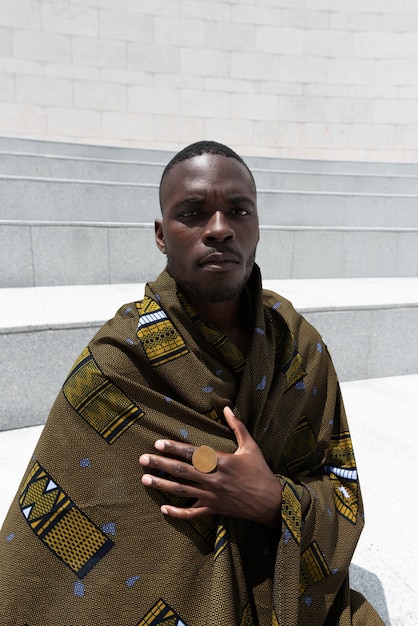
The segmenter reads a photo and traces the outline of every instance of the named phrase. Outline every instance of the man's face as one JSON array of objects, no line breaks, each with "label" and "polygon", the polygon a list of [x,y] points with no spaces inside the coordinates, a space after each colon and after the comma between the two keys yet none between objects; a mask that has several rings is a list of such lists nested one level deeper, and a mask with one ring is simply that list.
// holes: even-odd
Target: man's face
[{"label": "man's face", "polygon": [[234,158],[210,154],[203,154],[176,164],[168,173],[162,183],[160,190],[163,220],[156,220],[156,243],[160,250],[167,254],[168,271],[192,302],[218,302],[232,300],[239,296],[252,270],[259,236],[255,185],[246,167]]}]

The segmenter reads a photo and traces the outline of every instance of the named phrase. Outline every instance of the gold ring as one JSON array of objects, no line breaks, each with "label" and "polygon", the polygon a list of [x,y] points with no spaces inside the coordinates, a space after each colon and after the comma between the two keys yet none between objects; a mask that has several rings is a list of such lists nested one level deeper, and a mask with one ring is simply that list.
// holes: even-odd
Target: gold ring
[{"label": "gold ring", "polygon": [[209,446],[203,445],[197,448],[196,448],[192,456],[192,463],[194,468],[198,471],[202,473],[210,473],[216,470],[218,461],[218,457],[214,449]]}]

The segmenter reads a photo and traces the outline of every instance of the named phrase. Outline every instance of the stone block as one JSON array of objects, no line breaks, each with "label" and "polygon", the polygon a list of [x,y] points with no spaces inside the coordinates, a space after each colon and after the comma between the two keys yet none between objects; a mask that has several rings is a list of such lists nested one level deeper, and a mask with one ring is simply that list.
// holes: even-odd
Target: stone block
[{"label": "stone block", "polygon": [[[218,77],[229,77],[229,54],[222,50],[182,48],[180,52],[180,68],[181,74],[196,76],[204,76],[207,78]],[[232,90],[229,78],[227,82],[229,86],[228,91]]]},{"label": "stone block", "polygon": [[29,226],[9,225],[0,223],[0,288],[26,287],[33,286],[33,267],[31,234]]},{"label": "stone block", "polygon": [[0,27],[0,56],[5,57],[12,56],[13,49],[12,42],[12,31],[10,28]]},{"label": "stone block", "polygon": [[232,112],[232,118],[218,119],[212,118],[202,119],[204,130],[195,140],[199,140],[202,136],[209,137],[222,143],[229,144],[236,149],[243,154],[246,150],[240,148],[240,145],[244,147],[252,136],[253,128],[253,122],[249,120],[235,119]]},{"label": "stone block", "polygon": [[322,230],[318,229],[299,229],[294,231],[294,246],[292,256],[292,263],[290,277],[295,278],[329,278],[346,276],[345,269],[347,250],[347,235],[345,231],[326,229]]},{"label": "stone block", "polygon": [[412,330],[418,328],[418,306],[407,306],[403,307],[393,307],[374,309],[371,314],[371,318],[367,378],[373,378],[389,376],[393,375],[393,363],[398,362],[397,375],[405,375],[417,372],[418,344],[418,333]]},{"label": "stone block", "polygon": [[[9,390],[2,398],[1,429],[16,428],[44,422],[61,387],[75,359],[98,329],[98,326],[91,325],[87,327],[26,332],[0,334],[0,368],[2,372],[2,388]],[[29,384],[30,392],[25,391]]]},{"label": "stone block", "polygon": [[76,81],[73,82],[74,98],[74,104],[77,109],[82,109],[101,111],[105,108],[108,111],[128,111],[128,86],[115,83],[109,83],[94,81]]},{"label": "stone block", "polygon": [[286,82],[306,83],[319,82],[327,83],[328,77],[328,62],[326,58],[301,56],[281,56],[280,71],[278,75],[281,81]]},{"label": "stone block", "polygon": [[5,73],[0,72],[1,96],[1,101],[5,103],[14,103],[16,98],[16,91],[15,76],[11,74]]},{"label": "stone block", "polygon": [[74,285],[104,283],[109,282],[108,250],[107,229],[102,227],[74,226],[32,226],[32,242],[35,286],[44,285]]},{"label": "stone block", "polygon": [[257,26],[256,31],[256,48],[257,52],[266,53],[270,53],[282,55],[288,55],[290,49],[293,55],[298,56],[303,54],[305,34],[302,28],[289,28],[273,26]]},{"label": "stone block", "polygon": [[204,117],[194,117],[159,115],[155,117],[155,139],[160,142],[167,148],[167,147],[177,151],[189,143],[201,139],[205,134],[205,121]]},{"label": "stone block", "polygon": [[13,41],[14,57],[19,58],[34,60],[70,63],[72,59],[72,38],[68,35],[42,31],[31,31],[29,37],[27,30],[14,29],[13,34]]},{"label": "stone block", "polygon": [[334,30],[327,28],[323,29],[304,30],[304,40],[303,53],[305,57],[315,56],[333,58],[350,57],[352,53],[353,39],[353,33],[349,32],[343,32],[340,30]]},{"label": "stone block", "polygon": [[130,12],[138,12],[152,15],[175,16],[179,14],[180,10],[179,8],[180,4],[179,0],[141,0],[140,4],[137,0],[125,0],[127,4],[127,10]]},{"label": "stone block", "polygon": [[99,13],[100,37],[109,40],[114,39],[124,41],[130,41],[153,42],[153,16],[142,13],[112,10],[101,10]]},{"label": "stone block", "polygon": [[129,104],[129,111],[136,113],[175,115],[179,114],[180,110],[180,94],[178,89],[152,86],[128,86]]},{"label": "stone block", "polygon": [[180,67],[180,47],[174,46],[151,44],[139,42],[127,42],[127,61],[128,69],[143,72],[150,72],[151,74],[168,73],[179,73]]},{"label": "stone block", "polygon": [[118,112],[104,111],[102,115],[102,120],[103,136],[109,138],[109,140],[121,140],[125,139],[137,142],[145,142],[154,140],[154,116],[144,114],[124,113]]},{"label": "stone block", "polygon": [[131,283],[144,282],[155,279],[166,264],[166,257],[157,249],[154,236],[154,228],[151,223],[147,228],[143,225],[136,227],[117,227],[109,228],[109,267],[111,283]]},{"label": "stone block", "polygon": [[321,122],[324,120],[327,104],[327,98],[315,98],[304,96],[284,96],[278,100],[278,117],[283,123],[288,121],[301,123],[302,122],[312,123],[313,122]]},{"label": "stone block", "polygon": [[1,7],[1,22],[2,26],[32,30],[41,28],[40,3],[35,3],[31,0],[20,0],[18,3],[13,0],[2,0]]},{"label": "stone block", "polygon": [[31,104],[71,108],[73,105],[73,94],[72,81],[65,79],[35,76],[31,75],[21,75],[16,77],[16,101],[23,104]]},{"label": "stone block", "polygon": [[230,109],[229,94],[222,92],[211,92],[195,90],[182,90],[180,97],[180,108],[182,116],[192,116],[208,118],[215,117],[227,119],[230,114]]},{"label": "stone block", "polygon": [[303,316],[321,333],[324,342],[330,351],[338,375],[341,380],[355,380],[367,378],[369,358],[369,331],[371,320],[371,313],[370,309],[358,310],[353,310],[320,311],[305,311]]},{"label": "stone block", "polygon": [[220,1],[215,2],[208,0],[200,0],[198,3],[193,0],[183,0],[179,9],[181,16],[193,19],[202,19],[203,21],[207,21],[210,15],[210,21],[218,21],[226,23],[231,23],[231,13],[232,9],[231,4]]},{"label": "stone block", "polygon": [[74,36],[71,38],[72,44],[72,59],[75,64],[80,66],[84,65],[103,68],[126,68],[127,51],[125,42],[113,40]]},{"label": "stone block", "polygon": [[234,52],[238,54],[249,53],[255,51],[255,42],[256,30],[253,25],[232,22],[228,23],[214,22],[208,21],[205,26],[206,28],[206,47],[216,50],[224,50]]},{"label": "stone block", "polygon": [[353,58],[333,58],[328,60],[327,65],[327,73],[326,82],[333,84],[360,85],[365,85],[374,84],[375,78],[375,59],[360,59],[354,63]]},{"label": "stone block", "polygon": [[394,275],[399,276],[418,276],[418,230],[411,231],[398,232],[397,237],[395,257]]},{"label": "stone block", "polygon": [[45,31],[84,36],[91,37],[97,37],[99,33],[98,14],[98,10],[87,6],[69,4],[60,2],[41,2],[40,7],[41,11],[42,27]]},{"label": "stone block", "polygon": [[250,94],[230,94],[230,107],[233,112],[233,115],[239,119],[259,121],[264,120],[277,121],[278,98],[274,95]]},{"label": "stone block", "polygon": [[272,279],[289,278],[292,274],[292,261],[294,253],[294,231],[290,229],[283,229],[260,226],[260,239],[257,250],[256,260],[260,267],[264,279]]},{"label": "stone block", "polygon": [[263,80],[270,81],[272,76],[280,76],[281,60],[280,56],[272,54],[268,54],[241,52],[231,51],[231,77],[235,79],[258,80]]},{"label": "stone block", "polygon": [[29,135],[33,133],[44,136],[46,132],[46,118],[44,108],[34,105],[22,105],[14,103],[0,102],[0,133],[17,135],[22,134],[27,134]]},{"label": "stone block", "polygon": [[48,106],[46,110],[48,132],[53,136],[61,135],[64,133],[75,137],[90,136],[95,135],[100,136],[102,131],[102,122],[101,113],[97,111]]},{"label": "stone block", "polygon": [[294,27],[306,29],[321,30],[321,29],[326,30],[328,34],[331,29],[329,28],[330,24],[330,18],[331,12],[326,10],[315,10],[317,9],[307,10],[306,8],[298,9],[293,8],[292,3],[288,3],[288,8],[283,8],[281,11],[281,15],[280,24],[287,27]]},{"label": "stone block", "polygon": [[165,16],[154,15],[154,43],[157,44],[179,47],[186,45],[189,47],[204,48],[206,43],[205,23],[200,19],[189,19],[185,17]]},{"label": "stone block", "polygon": [[266,24],[271,26],[272,24],[279,26],[282,22],[282,11],[279,6],[269,6],[251,3],[246,4],[242,3],[236,4],[234,3],[231,8],[232,10],[232,23],[243,23],[253,25],[261,25]]}]

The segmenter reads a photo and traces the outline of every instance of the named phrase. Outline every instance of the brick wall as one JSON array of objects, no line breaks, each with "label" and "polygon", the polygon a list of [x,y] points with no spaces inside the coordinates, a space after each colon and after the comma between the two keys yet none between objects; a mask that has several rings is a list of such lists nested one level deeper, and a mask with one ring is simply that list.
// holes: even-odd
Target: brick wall
[{"label": "brick wall", "polygon": [[418,4],[417,0],[265,0],[67,0],[0,0],[0,135],[6,135],[83,142],[175,149],[200,138],[214,138],[230,144],[243,153],[299,157],[416,161],[418,157]]}]

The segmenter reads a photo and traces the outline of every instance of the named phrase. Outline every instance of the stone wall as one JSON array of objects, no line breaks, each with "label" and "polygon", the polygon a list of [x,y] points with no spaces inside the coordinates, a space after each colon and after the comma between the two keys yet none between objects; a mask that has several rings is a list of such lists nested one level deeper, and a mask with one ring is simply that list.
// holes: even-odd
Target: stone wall
[{"label": "stone wall", "polygon": [[417,161],[418,155],[418,4],[417,0],[137,0],[0,0],[0,135],[104,144],[175,149],[200,138],[211,138],[227,142],[245,154],[334,159]]}]

